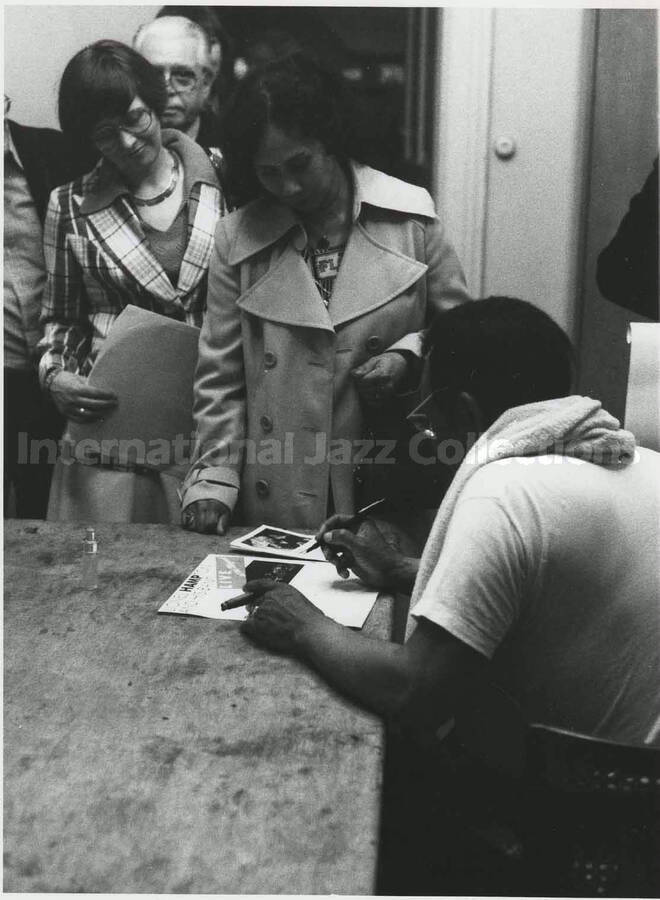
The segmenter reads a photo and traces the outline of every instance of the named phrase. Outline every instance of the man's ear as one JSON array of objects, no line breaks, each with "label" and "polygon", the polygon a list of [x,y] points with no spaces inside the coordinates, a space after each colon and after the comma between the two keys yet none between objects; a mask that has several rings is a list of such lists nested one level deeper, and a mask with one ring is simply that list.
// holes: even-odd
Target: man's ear
[{"label": "man's ear", "polygon": [[460,391],[457,397],[455,406],[457,421],[460,430],[467,434],[472,433],[480,434],[485,431],[487,427],[487,423],[485,415],[477,399],[470,393],[466,391]]},{"label": "man's ear", "polygon": [[216,74],[207,68],[202,69],[202,82],[205,102],[209,99],[212,84]]},{"label": "man's ear", "polygon": [[221,46],[219,42],[215,41],[211,44],[210,59],[214,77],[217,76],[221,66]]}]

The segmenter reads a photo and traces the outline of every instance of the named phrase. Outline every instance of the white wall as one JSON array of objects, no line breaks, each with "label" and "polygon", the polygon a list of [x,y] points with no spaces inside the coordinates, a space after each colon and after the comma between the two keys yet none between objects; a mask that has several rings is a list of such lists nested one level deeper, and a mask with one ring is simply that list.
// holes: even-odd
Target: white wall
[{"label": "white wall", "polygon": [[137,26],[149,20],[156,14],[158,6],[104,6],[91,4],[86,6],[4,6],[5,93],[12,98],[11,117],[26,125],[57,127],[57,94],[60,77],[67,62],[82,47],[100,38],[110,38],[130,43]]},{"label": "white wall", "polygon": [[[440,67],[440,109],[437,152],[439,160],[436,188],[438,204],[446,212],[448,229],[466,263],[470,290],[476,295],[505,294],[526,298],[548,311],[571,336],[575,336],[580,258],[580,241],[591,92],[594,22],[592,9],[451,9],[444,10]],[[517,145],[514,157],[505,161],[497,158],[493,144],[499,136],[511,136]]]}]

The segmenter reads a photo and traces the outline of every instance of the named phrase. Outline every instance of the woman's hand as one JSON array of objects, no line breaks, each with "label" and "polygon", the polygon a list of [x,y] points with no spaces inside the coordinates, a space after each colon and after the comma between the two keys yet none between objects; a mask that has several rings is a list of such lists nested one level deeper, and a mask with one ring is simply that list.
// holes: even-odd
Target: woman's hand
[{"label": "woman's hand", "polygon": [[418,560],[404,555],[397,546],[395,540],[387,540],[376,524],[370,518],[363,521],[355,533],[347,528],[353,517],[338,514],[332,516],[323,523],[316,536],[327,560],[333,563],[341,577],[348,578],[350,568],[368,587],[392,589],[407,592],[412,590],[418,566]]},{"label": "woman's hand", "polygon": [[405,356],[397,351],[388,351],[371,358],[351,372],[355,381],[357,389],[361,397],[368,405],[376,408],[382,407],[404,382],[407,376],[408,366]]},{"label": "woman's hand", "polygon": [[182,525],[184,529],[204,533],[216,533],[220,535],[224,535],[229,525],[231,510],[222,502],[214,499],[196,501],[186,506],[182,513]]},{"label": "woman's hand", "polygon": [[246,583],[244,590],[254,595],[257,602],[249,605],[250,611],[249,618],[242,623],[241,630],[257,642],[273,650],[284,653],[294,654],[299,647],[301,635],[306,626],[324,616],[319,609],[307,600],[298,590],[287,584],[275,583],[269,579],[260,579]]},{"label": "woman's hand", "polygon": [[82,423],[87,423],[102,418],[104,414],[116,406],[118,401],[116,395],[112,392],[89,385],[87,378],[73,373],[62,371],[53,378],[49,388],[52,399],[59,412],[68,419]]}]

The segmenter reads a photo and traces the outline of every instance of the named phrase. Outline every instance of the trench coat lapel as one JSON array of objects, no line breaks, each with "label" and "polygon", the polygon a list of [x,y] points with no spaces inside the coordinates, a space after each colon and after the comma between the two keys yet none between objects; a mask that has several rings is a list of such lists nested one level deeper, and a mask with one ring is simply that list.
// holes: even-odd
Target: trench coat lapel
[{"label": "trench coat lapel", "polygon": [[280,256],[264,277],[242,295],[237,302],[239,307],[247,312],[272,321],[295,326],[315,328],[333,331],[332,321],[301,252],[289,242]]},{"label": "trench coat lapel", "polygon": [[[424,263],[377,242],[365,229],[359,218],[355,221],[342,260],[327,311],[301,252],[307,242],[302,227],[290,209],[261,199],[238,213],[242,217],[230,253],[229,261],[233,266],[270,246],[290,231],[284,251],[265,274],[237,301],[240,308],[258,316],[287,324],[330,330],[383,305],[406,290],[425,274],[427,267]],[[385,208],[392,208],[434,218],[433,203],[426,193],[368,168],[353,166],[359,193],[363,200]]]},{"label": "trench coat lapel", "polygon": [[398,251],[379,244],[367,233],[361,223],[357,222],[352,230],[333,289],[330,305],[330,315],[333,326],[337,326],[383,305],[407,289],[424,275],[427,269],[425,264]]},{"label": "trench coat lapel", "polygon": [[177,300],[177,293],[161,265],[151,251],[137,216],[124,196],[119,196],[107,207],[89,212],[87,216],[88,221],[102,247],[114,260],[118,265],[130,273],[148,293],[167,303],[180,305]]}]

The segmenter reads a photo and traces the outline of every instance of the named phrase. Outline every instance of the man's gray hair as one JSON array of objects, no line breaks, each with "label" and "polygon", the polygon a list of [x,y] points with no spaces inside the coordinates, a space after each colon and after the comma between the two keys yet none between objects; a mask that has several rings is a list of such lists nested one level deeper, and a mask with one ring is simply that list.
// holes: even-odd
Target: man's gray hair
[{"label": "man's gray hair", "polygon": [[133,48],[138,52],[142,52],[141,48],[148,33],[155,31],[170,31],[178,29],[187,36],[196,38],[202,49],[200,53],[200,63],[209,73],[213,73],[214,69],[212,58],[212,47],[210,38],[206,31],[197,23],[182,16],[162,16],[140,26],[133,37]]}]

